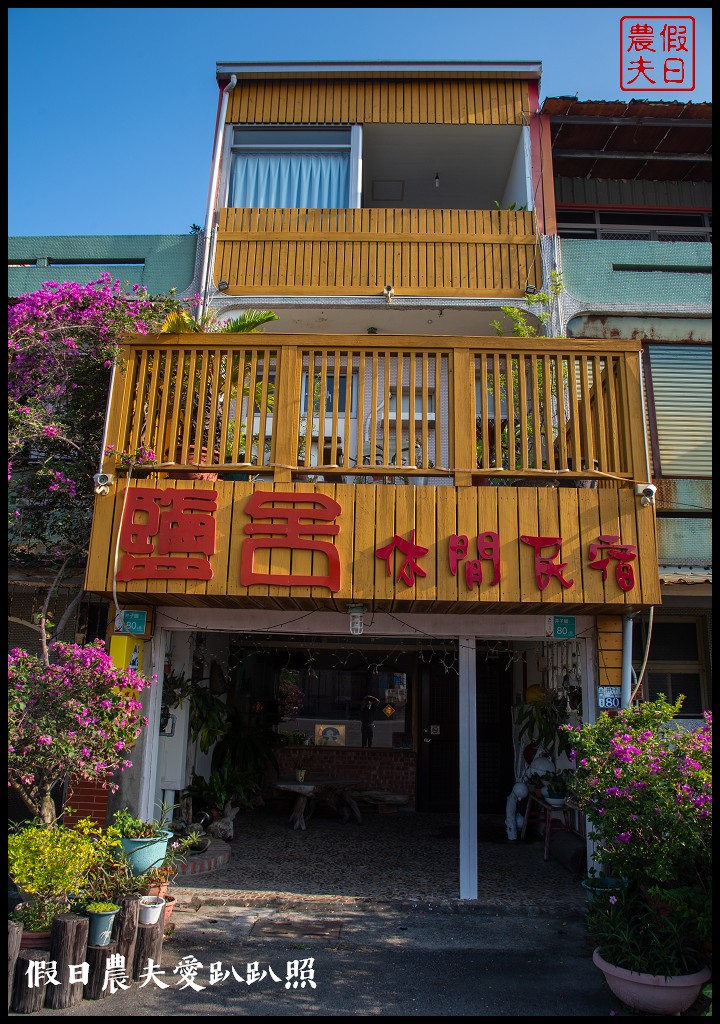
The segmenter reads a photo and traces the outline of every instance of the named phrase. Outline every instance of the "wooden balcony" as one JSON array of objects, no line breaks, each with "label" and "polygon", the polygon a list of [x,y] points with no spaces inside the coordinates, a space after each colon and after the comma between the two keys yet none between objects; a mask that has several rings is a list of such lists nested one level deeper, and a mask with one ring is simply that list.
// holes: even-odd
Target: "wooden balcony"
[{"label": "wooden balcony", "polygon": [[522,298],[527,283],[541,288],[541,262],[534,212],[442,209],[227,209],[220,211],[213,282],[228,281],[224,295],[332,295],[379,296],[387,283],[392,283],[397,296]]},{"label": "wooden balcony", "polygon": [[[102,470],[116,477],[96,500],[86,582],[88,591],[151,604],[192,604],[221,607],[341,608],[351,600],[379,609],[474,612],[513,610],[572,613],[658,604],[659,586],[654,510],[641,506],[632,484],[647,480],[639,372],[639,346],[634,342],[543,339],[252,335],[155,335],[128,338],[112,391],[106,441],[117,453],[152,447],[160,463],[126,470],[116,454],[106,456]],[[417,572],[403,574],[393,546],[418,556]],[[213,476],[184,483],[191,471]],[[607,559],[596,556],[610,544]]]},{"label": "wooden balcony", "polygon": [[[135,452],[142,444],[156,453],[159,472],[171,474],[188,467],[278,483],[307,479],[341,483],[414,483],[426,485],[548,484],[621,487],[647,479],[638,344],[631,341],[592,341],[572,339],[462,338],[208,334],[134,336],[123,346],[121,371],[114,375],[106,442],[117,452]],[[114,455],[106,457],[103,471],[116,474],[121,467]]]}]

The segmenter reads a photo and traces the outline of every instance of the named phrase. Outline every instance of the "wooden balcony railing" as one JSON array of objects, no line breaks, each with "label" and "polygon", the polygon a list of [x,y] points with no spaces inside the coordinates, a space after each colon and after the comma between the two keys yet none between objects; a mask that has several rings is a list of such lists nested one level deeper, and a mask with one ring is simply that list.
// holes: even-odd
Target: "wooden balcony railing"
[{"label": "wooden balcony railing", "polygon": [[[154,450],[163,472],[193,467],[278,482],[307,478],[340,482],[452,484],[566,482],[615,486],[647,479],[638,344],[630,341],[580,341],[573,339],[459,338],[267,335],[134,335],[122,348],[122,371],[115,374],[108,421],[107,442],[117,452],[135,452],[141,444]],[[104,471],[115,473],[120,465],[112,454],[105,459]]]},{"label": "wooden balcony railing", "polygon": [[392,282],[397,296],[423,296],[522,297],[527,284],[541,287],[541,262],[533,211],[508,211],[432,209],[224,209],[220,213],[213,281],[228,281],[224,295],[278,294],[289,295],[323,294],[381,295],[385,285]]}]

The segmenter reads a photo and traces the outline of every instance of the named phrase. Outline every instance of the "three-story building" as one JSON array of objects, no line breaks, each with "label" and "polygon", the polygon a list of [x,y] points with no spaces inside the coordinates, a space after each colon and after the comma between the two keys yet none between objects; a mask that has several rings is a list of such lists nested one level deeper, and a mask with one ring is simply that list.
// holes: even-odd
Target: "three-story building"
[{"label": "three-story building", "polygon": [[[561,696],[580,720],[628,701],[632,685],[632,617],[660,603],[656,528],[641,385],[641,342],[632,337],[564,338],[553,273],[558,270],[556,228],[548,119],[538,111],[539,64],[218,64],[219,100],[202,263],[202,306],[228,319],[251,307],[278,313],[261,335],[192,333],[128,338],[113,382],[105,439],[118,453],[153,447],[160,464],[128,475],[111,455],[102,464],[85,587],[123,609],[147,614],[146,651],[132,633],[113,638],[150,671],[174,670],[207,681],[241,720],[306,732],[316,742],[316,769],[405,795],[415,809],[459,811],[461,898],[477,895],[477,814],[502,811],[520,767],[512,710],[536,683]],[[146,815],[184,788],[188,756],[186,709],[165,707],[158,686],[150,694],[135,802]],[[368,693],[378,700],[372,747],[361,745],[360,706]],[[283,715],[281,684],[296,684],[305,695],[298,717]],[[200,771],[210,763],[201,753],[193,764]]]}]

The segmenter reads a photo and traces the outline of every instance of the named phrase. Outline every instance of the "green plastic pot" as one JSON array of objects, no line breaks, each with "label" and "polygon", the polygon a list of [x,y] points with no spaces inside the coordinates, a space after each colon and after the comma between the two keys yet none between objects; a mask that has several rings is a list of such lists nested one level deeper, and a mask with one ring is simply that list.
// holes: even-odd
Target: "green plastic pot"
[{"label": "green plastic pot", "polygon": [[86,911],[89,921],[89,925],[88,946],[107,946],[111,940],[114,920],[119,910],[111,911]]},{"label": "green plastic pot", "polygon": [[122,849],[129,862],[134,876],[143,874],[160,866],[166,857],[168,840],[174,836],[170,830],[160,831],[156,836],[148,838],[121,838]]}]

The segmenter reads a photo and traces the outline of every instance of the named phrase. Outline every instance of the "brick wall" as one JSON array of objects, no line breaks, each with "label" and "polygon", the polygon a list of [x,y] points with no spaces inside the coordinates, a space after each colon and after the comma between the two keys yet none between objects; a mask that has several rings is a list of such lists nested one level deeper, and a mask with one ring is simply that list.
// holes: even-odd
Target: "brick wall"
[{"label": "brick wall", "polygon": [[102,826],[106,825],[108,813],[109,790],[103,789],[100,783],[81,780],[71,780],[68,791],[66,803],[72,809],[72,813],[65,813],[63,817],[63,824],[67,826],[74,826],[80,818],[89,817]]},{"label": "brick wall", "polygon": [[[417,755],[412,751],[402,751],[378,748],[367,749],[359,748],[288,747],[276,750],[280,777],[292,777],[297,759],[304,754],[312,754],[312,762],[307,771],[306,780],[310,781],[317,775],[346,779],[357,779],[363,789],[384,791],[410,796],[410,807],[415,805]],[[271,774],[267,780],[270,787],[275,777]]]}]

